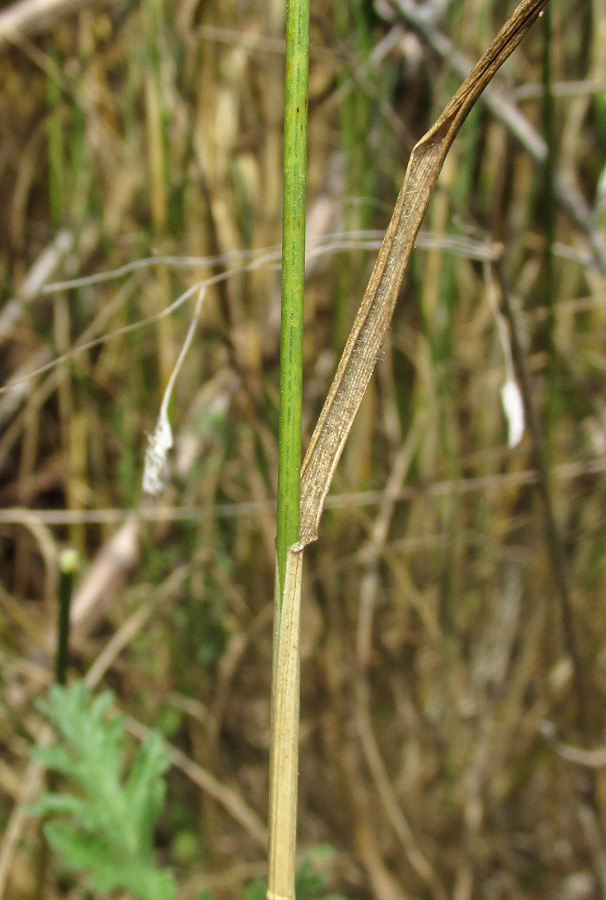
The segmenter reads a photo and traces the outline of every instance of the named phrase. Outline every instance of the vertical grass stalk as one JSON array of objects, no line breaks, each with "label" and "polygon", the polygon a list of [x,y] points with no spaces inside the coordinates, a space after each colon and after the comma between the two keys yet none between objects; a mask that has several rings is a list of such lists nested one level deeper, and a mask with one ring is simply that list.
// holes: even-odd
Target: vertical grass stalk
[{"label": "vertical grass stalk", "polygon": [[[79,564],[79,556],[73,548],[67,548],[60,554],[59,565],[57,637],[55,660],[55,683],[62,686],[66,684],[69,658],[70,614],[72,595]],[[37,825],[39,852],[34,874],[35,882],[33,896],[43,900],[46,894],[46,878],[50,860],[50,849],[44,828],[47,819],[43,817]],[[58,782],[56,772],[48,774],[47,785],[49,791],[56,791]],[[3,892],[0,886],[0,897]]]},{"label": "vertical grass stalk", "polygon": [[71,602],[75,578],[78,568],[78,554],[72,549],[67,549],[61,554],[59,566],[59,583],[58,598],[59,602],[55,672],[55,679],[57,684],[62,685],[66,684],[69,651],[70,618]]},{"label": "vertical grass stalk", "polygon": [[309,40],[309,0],[287,0],[282,253],[282,304],[281,308],[279,456],[273,663],[269,822],[270,826],[268,900],[293,900],[295,877],[299,696],[299,618],[302,557],[288,548],[298,543],[300,504],[303,312],[305,233],[307,102]]},{"label": "vertical grass stalk", "polygon": [[284,587],[287,548],[298,541],[300,493],[303,313],[303,294],[305,251],[305,207],[309,9],[308,0],[288,0],[286,28],[287,33],[284,144],[282,257],[282,288],[280,362],[280,398],[277,557],[280,591]]}]

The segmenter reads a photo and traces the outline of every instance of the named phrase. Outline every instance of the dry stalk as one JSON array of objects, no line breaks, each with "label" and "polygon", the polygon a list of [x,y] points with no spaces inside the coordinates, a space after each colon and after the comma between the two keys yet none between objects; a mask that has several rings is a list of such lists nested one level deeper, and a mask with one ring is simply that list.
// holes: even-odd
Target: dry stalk
[{"label": "dry stalk", "polygon": [[360,586],[360,609],[356,642],[357,674],[355,689],[355,720],[361,750],[372,777],[378,797],[410,863],[416,874],[429,888],[434,900],[446,900],[446,892],[437,875],[418,844],[411,828],[391,786],[386,768],[372,727],[371,712],[371,689],[368,677],[371,653],[373,615],[379,588],[379,562],[385,546],[396,503],[393,498],[402,487],[418,444],[421,422],[416,419],[403,446],[397,454],[381,506],[370,535],[365,571]]},{"label": "dry stalk", "polygon": [[98,0],[18,0],[0,13],[0,49],[18,42],[26,34],[34,33],[53,26],[59,20],[65,16],[74,13],[87,6],[100,6]]},{"label": "dry stalk", "polygon": [[[284,588],[281,607],[275,611],[275,653],[272,689],[272,732],[270,769],[274,775],[270,780],[270,806],[269,865],[267,900],[290,900],[294,898],[297,796],[300,671],[299,647],[301,583],[303,555],[290,548],[287,553]],[[278,580],[276,576],[276,596],[279,592]]]},{"label": "dry stalk", "polygon": [[565,555],[557,524],[552,497],[545,448],[539,419],[532,399],[531,384],[520,341],[516,319],[509,296],[505,279],[501,268],[497,265],[497,272],[501,289],[501,299],[502,307],[509,329],[513,361],[521,391],[526,416],[532,440],[532,447],[537,476],[538,491],[543,509],[547,550],[552,573],[554,590],[558,599],[561,617],[564,645],[573,665],[577,723],[584,735],[590,735],[592,725],[588,703],[588,680],[578,638]]}]

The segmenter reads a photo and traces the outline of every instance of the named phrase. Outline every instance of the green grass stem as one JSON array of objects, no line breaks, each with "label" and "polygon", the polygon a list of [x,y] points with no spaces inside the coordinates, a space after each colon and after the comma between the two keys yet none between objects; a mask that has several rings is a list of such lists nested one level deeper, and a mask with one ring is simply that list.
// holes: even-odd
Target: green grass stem
[{"label": "green grass stem", "polygon": [[272,682],[272,712],[270,768],[268,900],[294,900],[295,888],[300,663],[299,658],[300,611],[302,555],[288,551],[299,540],[301,451],[303,304],[305,256],[306,153],[308,65],[309,53],[309,0],[287,0],[283,200],[281,334],[280,339],[280,400],[277,553]]},{"label": "green grass stem", "polygon": [[71,602],[74,584],[79,565],[77,553],[71,549],[67,549],[61,555],[59,566],[59,581],[58,598],[59,602],[58,619],[58,629],[55,674],[56,683],[60,685],[66,685],[69,649],[70,617]]},{"label": "green grass stem", "polygon": [[280,596],[283,592],[287,549],[298,540],[300,496],[302,379],[303,299],[305,251],[305,208],[309,18],[309,0],[289,0],[287,5],[284,158],[282,259],[282,291],[280,357],[280,406],[277,535],[277,560]]}]

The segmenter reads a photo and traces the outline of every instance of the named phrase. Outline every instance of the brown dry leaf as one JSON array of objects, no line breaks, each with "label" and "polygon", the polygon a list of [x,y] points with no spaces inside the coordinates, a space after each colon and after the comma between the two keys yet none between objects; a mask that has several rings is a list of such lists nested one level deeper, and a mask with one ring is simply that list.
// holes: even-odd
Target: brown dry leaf
[{"label": "brown dry leaf", "polygon": [[511,54],[550,0],[523,0],[470,73],[432,128],[413,148],[402,187],[375,265],[302,466],[301,489],[300,539],[296,549],[300,550],[317,538],[319,521],[334,472],[389,328],[398,294],[414,242],[446,155],[463,122],[479,96],[502,64]]}]

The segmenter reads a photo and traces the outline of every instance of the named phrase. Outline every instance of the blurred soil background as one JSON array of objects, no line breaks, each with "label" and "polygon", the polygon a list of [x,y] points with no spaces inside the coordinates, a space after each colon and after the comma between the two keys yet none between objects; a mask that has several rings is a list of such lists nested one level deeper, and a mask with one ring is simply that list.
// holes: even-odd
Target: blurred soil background
[{"label": "blurred soil background", "polygon": [[[41,722],[33,704],[52,680],[59,559],[68,546],[81,558],[72,614],[71,670],[114,690],[133,727],[156,727],[178,751],[157,842],[161,861],[176,868],[182,897],[241,898],[250,879],[264,874],[277,456],[279,282],[284,11],[282,1],[118,0],[86,5],[0,45],[0,376],[0,834],[4,834],[3,897],[35,898],[39,832],[27,822],[8,848],[8,830]],[[600,229],[606,225],[606,3],[554,0],[466,122],[446,162],[404,285],[388,342],[339,466],[318,541],[306,554],[303,618],[299,843],[301,849],[332,844],[331,889],[353,900],[512,898],[584,900],[606,896],[605,702],[606,698],[606,259]],[[316,0],[312,3],[304,427],[306,447],[392,210],[410,151],[462,81],[461,66],[478,58],[514,7],[501,1]],[[169,485],[156,501],[141,497],[142,461],[165,388],[191,320],[196,294],[161,316],[188,288],[210,278],[200,322],[170,404],[175,440]],[[495,308],[511,306],[542,438],[509,449],[500,393],[508,373]],[[47,871],[44,897],[87,897],[83,880],[67,878],[55,860]],[[537,459],[546,465],[542,493],[538,486]],[[49,287],[79,277],[76,287]]]}]

